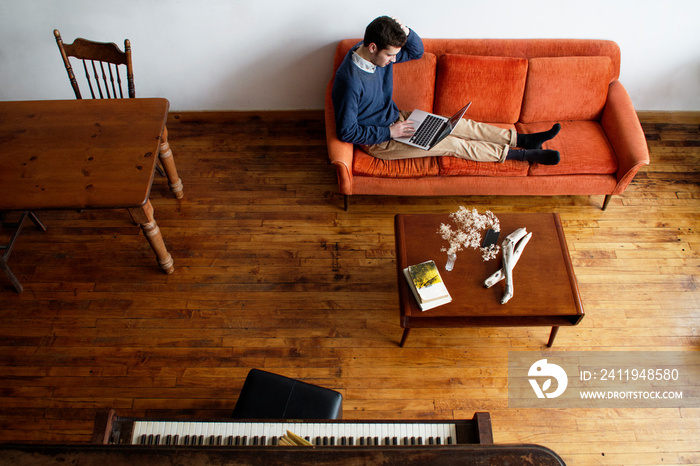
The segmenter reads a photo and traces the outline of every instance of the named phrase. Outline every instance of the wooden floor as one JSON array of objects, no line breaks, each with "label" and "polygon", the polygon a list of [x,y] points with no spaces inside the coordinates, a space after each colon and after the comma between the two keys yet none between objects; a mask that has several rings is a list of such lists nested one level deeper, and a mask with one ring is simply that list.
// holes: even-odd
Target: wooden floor
[{"label": "wooden floor", "polygon": [[343,211],[333,168],[327,162],[322,113],[172,114],[168,123],[171,145],[185,189],[184,200],[173,199],[163,177],[156,177],[151,197],[156,218],[175,263],[174,275],[162,274],[148,245],[126,211],[46,212],[39,215],[49,229],[44,234],[28,223],[9,261],[26,290],[20,295],[0,275],[0,443],[88,443],[96,410],[113,407],[122,415],[222,417],[230,415],[248,369],[261,368],[342,391],[345,419],[396,419],[471,418],[475,411],[490,411],[496,443],[537,443],[555,450],[568,464],[700,464],[700,409],[509,409],[507,405],[507,351],[542,349],[550,332],[548,328],[414,329],[405,349],[397,347],[401,334],[397,306],[393,227],[394,213],[451,212],[461,205],[500,212],[557,212],[561,215],[587,315],[578,327],[561,328],[553,350],[700,350],[700,114],[641,114],[651,153],[651,165],[642,169],[624,195],[614,197],[605,213],[600,208],[604,196],[395,198],[366,196],[354,198],[349,212]]}]

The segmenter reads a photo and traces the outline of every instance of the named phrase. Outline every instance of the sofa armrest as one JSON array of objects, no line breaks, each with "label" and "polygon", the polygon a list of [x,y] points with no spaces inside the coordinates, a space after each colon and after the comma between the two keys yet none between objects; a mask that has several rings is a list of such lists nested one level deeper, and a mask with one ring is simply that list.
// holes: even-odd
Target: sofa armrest
[{"label": "sofa armrest", "polygon": [[336,167],[340,192],[346,195],[352,195],[352,180],[353,176],[352,171],[354,144],[341,141],[337,138],[334,110],[331,94],[333,83],[332,79],[327,86],[325,101],[325,119],[326,135],[328,154],[330,162]]},{"label": "sofa armrest", "polygon": [[612,194],[622,194],[638,171],[644,165],[648,165],[650,161],[649,152],[645,136],[638,117],[628,93],[619,81],[613,81],[609,87],[607,99],[600,123],[618,159],[619,166],[617,174],[617,184]]}]

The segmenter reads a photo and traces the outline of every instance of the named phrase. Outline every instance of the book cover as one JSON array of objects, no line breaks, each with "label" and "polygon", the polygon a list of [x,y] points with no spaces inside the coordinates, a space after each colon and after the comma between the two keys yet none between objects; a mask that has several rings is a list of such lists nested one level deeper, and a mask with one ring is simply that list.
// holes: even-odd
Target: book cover
[{"label": "book cover", "polygon": [[442,279],[435,263],[431,260],[423,263],[410,266],[404,270],[407,281],[418,303],[422,310],[426,310],[450,302],[452,300]]}]

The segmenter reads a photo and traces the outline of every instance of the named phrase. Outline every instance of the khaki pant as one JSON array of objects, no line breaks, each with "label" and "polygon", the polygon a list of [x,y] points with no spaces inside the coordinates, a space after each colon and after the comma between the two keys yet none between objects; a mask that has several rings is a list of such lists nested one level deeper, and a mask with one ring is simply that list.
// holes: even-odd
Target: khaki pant
[{"label": "khaki pant", "polygon": [[[376,145],[362,146],[363,150],[376,158],[388,160],[415,158],[430,156],[452,156],[480,162],[504,162],[510,146],[515,146],[517,141],[517,132],[513,129],[504,129],[494,126],[469,120],[461,119],[450,136],[444,139],[429,151],[424,150],[392,140]],[[398,122],[404,121],[411,113],[402,111]]]}]

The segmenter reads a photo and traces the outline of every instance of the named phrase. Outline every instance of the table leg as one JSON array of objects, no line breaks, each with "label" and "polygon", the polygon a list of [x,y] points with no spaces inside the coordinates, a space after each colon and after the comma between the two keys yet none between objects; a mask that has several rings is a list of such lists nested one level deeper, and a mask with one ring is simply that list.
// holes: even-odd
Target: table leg
[{"label": "table leg", "polygon": [[551,347],[553,344],[555,338],[559,329],[559,327],[557,326],[553,326],[550,335],[549,340],[547,344],[547,347]]},{"label": "table leg", "polygon": [[167,138],[168,134],[167,127],[164,127],[160,145],[159,148],[159,157],[167,176],[170,188],[172,192],[177,199],[181,199],[184,195],[182,182],[179,177],[169,144]]},{"label": "table leg", "polygon": [[159,265],[166,273],[170,274],[174,272],[173,260],[166,248],[161,234],[153,215],[153,208],[149,199],[143,206],[135,208],[130,208],[129,212],[133,220],[140,225],[145,236],[156,255]]},{"label": "table leg", "polygon": [[402,338],[400,342],[400,347],[403,347],[409,334],[410,330],[410,328],[405,328],[403,333]]}]

